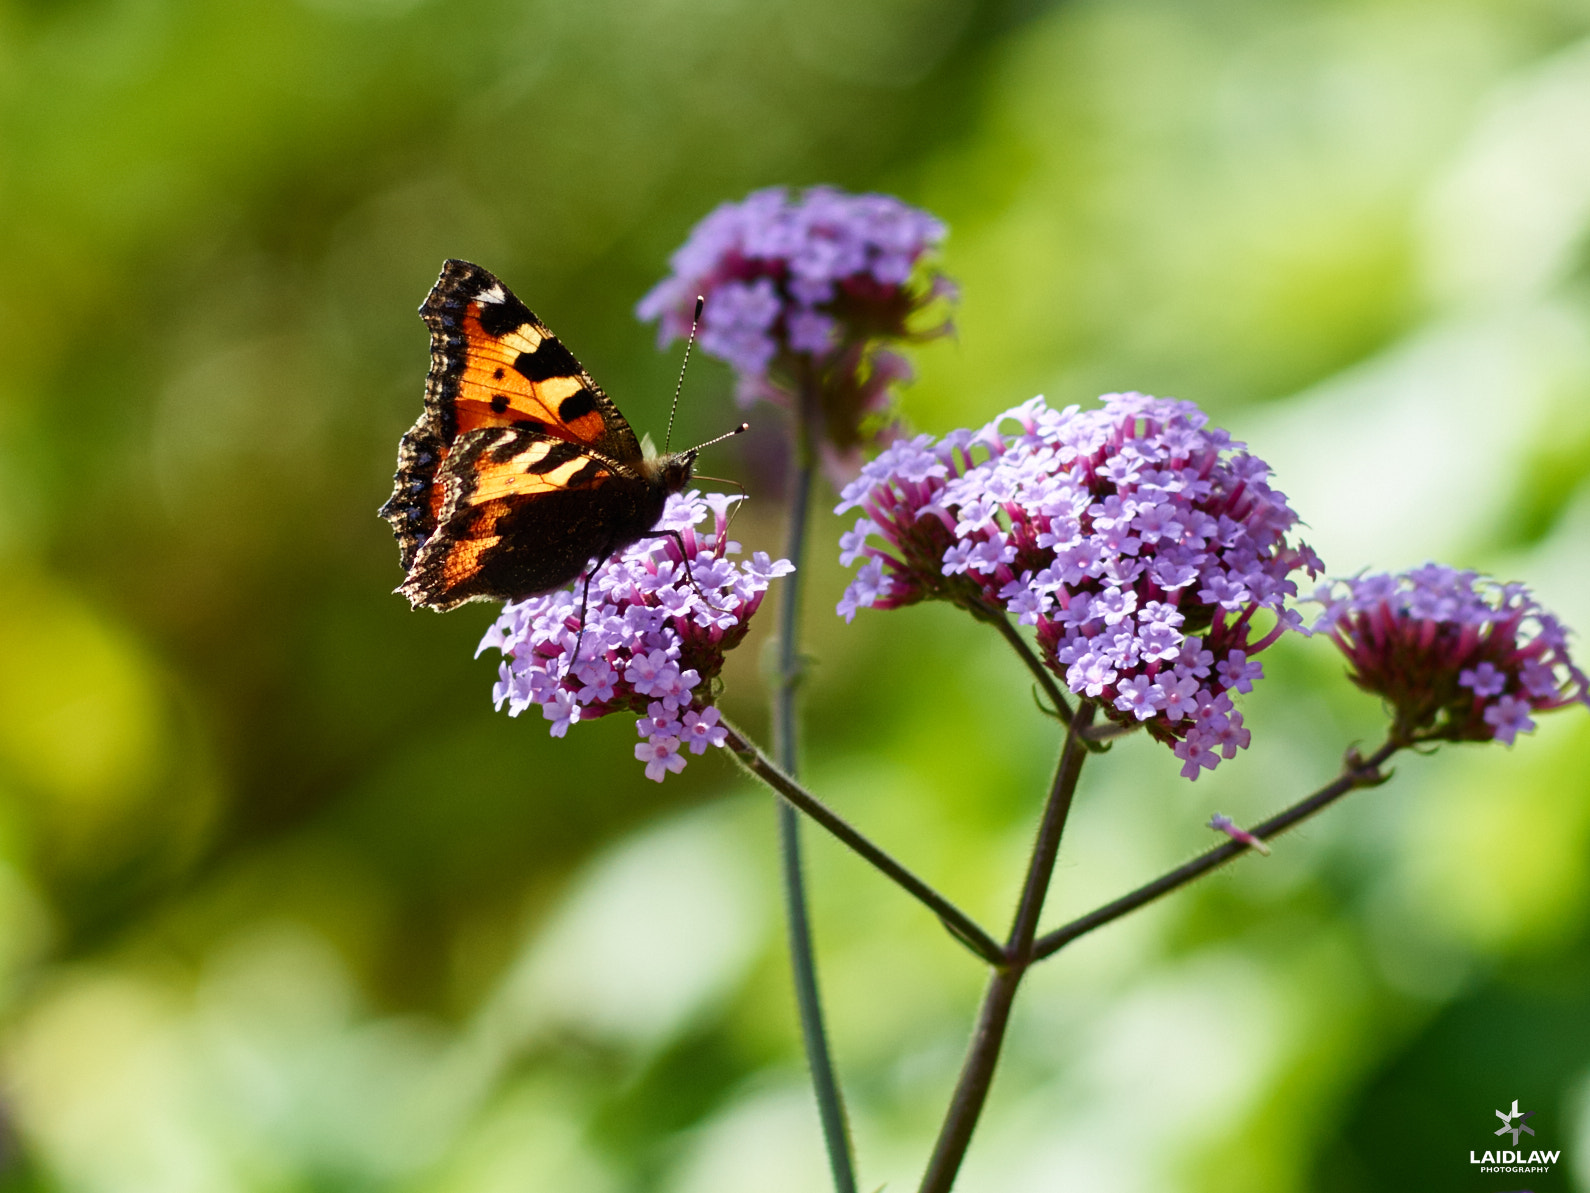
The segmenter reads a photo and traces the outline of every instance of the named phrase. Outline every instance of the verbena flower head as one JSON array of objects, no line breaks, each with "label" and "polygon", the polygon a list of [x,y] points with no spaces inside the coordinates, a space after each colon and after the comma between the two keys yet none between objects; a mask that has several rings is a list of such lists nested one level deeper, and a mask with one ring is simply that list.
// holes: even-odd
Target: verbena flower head
[{"label": "verbena flower head", "polygon": [[1475,574],[1432,563],[1405,573],[1365,575],[1322,585],[1313,598],[1326,607],[1314,628],[1328,632],[1353,666],[1349,677],[1360,687],[1383,697],[1392,709],[1394,732],[1407,741],[1513,741],[1517,734],[1535,729],[1530,714],[1590,700],[1586,676],[1568,656],[1565,628],[1538,604],[1523,585],[1501,583]]},{"label": "verbena flower head", "polygon": [[922,338],[947,330],[947,322],[926,330],[912,327],[918,312],[951,289],[943,276],[917,269],[925,254],[942,240],[946,229],[937,219],[888,195],[852,195],[827,187],[815,187],[794,196],[781,187],[756,191],[740,202],[721,205],[702,220],[671,259],[673,272],[642,299],[636,310],[642,320],[659,320],[662,345],[688,334],[696,295],[706,296],[699,341],[703,350],[728,362],[739,374],[739,395],[745,404],[763,397],[787,403],[791,394],[815,388],[820,395],[826,442],[840,449],[852,448],[863,438],[863,420],[888,406],[890,386],[910,376],[905,360],[882,347],[883,342]]},{"label": "verbena flower head", "polygon": [[[641,539],[592,573],[583,636],[578,616],[581,585],[507,604],[476,652],[495,647],[505,656],[492,696],[512,717],[539,705],[553,736],[562,737],[572,724],[624,710],[641,714],[636,755],[653,781],[685,768],[685,751],[698,755],[726,740],[713,703],[713,685],[728,651],[741,642],[771,580],[794,570],[792,564],[757,551],[748,563],[728,560],[741,547],[727,538],[730,496],[671,495],[658,529],[677,531],[684,549],[671,536]],[[695,529],[711,512],[714,528],[703,534]]]},{"label": "verbena flower head", "polygon": [[841,541],[843,563],[864,561],[837,608],[849,620],[862,607],[893,608],[932,598],[950,600],[985,618],[1012,614],[1035,629],[1042,659],[1075,693],[1093,701],[1118,724],[1139,725],[1173,748],[1190,780],[1247,745],[1250,736],[1231,700],[1264,674],[1255,656],[1302,620],[1284,601],[1297,593],[1289,574],[1300,567],[1317,576],[1321,564],[1310,548],[1286,541],[1297,520],[1284,495],[1268,486],[1269,467],[1220,430],[1192,403],[1130,393],[1105,395],[1102,409],[1054,411],[1037,397],[978,430],[898,441],[883,451],[843,493],[837,513],[859,508],[863,515]]}]

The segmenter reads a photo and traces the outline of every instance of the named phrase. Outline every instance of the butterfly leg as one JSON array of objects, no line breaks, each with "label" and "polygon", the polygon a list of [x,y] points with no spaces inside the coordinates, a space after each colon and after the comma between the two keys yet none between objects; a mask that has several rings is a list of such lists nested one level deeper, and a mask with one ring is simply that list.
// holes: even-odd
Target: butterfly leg
[{"label": "butterfly leg", "polygon": [[579,622],[575,646],[565,670],[565,677],[569,674],[577,663],[586,624],[589,588],[594,573],[602,567],[609,556],[605,555],[593,562],[586,572],[582,592],[582,596],[578,618]]},{"label": "butterfly leg", "polygon": [[710,600],[705,592],[695,580],[690,567],[689,558],[682,537],[678,531],[672,530],[660,530],[655,533],[660,537],[670,537],[677,543],[680,553],[680,562],[683,568],[687,581],[708,607],[719,611],[723,611]]}]

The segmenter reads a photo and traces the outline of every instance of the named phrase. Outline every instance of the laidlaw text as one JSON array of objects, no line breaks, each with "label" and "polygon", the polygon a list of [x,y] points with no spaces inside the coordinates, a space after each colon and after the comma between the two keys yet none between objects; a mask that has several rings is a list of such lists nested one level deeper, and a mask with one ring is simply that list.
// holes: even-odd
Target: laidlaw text
[{"label": "laidlaw text", "polygon": [[1532,1151],[1526,1158],[1523,1152],[1514,1150],[1486,1151],[1479,1158],[1471,1149],[1470,1160],[1471,1164],[1498,1165],[1510,1164],[1531,1165],[1554,1165],[1561,1156],[1561,1151]]}]

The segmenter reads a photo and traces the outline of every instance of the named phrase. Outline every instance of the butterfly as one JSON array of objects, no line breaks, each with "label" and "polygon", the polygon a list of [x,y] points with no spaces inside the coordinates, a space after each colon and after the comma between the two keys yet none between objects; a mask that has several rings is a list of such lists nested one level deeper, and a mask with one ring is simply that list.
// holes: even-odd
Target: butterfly
[{"label": "butterfly", "polygon": [[644,453],[628,421],[567,348],[500,280],[478,265],[449,259],[419,312],[430,331],[431,359],[421,416],[400,441],[393,493],[378,512],[394,529],[407,579],[396,589],[417,607],[446,611],[473,600],[512,601],[558,589],[610,555],[654,532],[668,497],[689,483],[699,447],[673,454]]}]

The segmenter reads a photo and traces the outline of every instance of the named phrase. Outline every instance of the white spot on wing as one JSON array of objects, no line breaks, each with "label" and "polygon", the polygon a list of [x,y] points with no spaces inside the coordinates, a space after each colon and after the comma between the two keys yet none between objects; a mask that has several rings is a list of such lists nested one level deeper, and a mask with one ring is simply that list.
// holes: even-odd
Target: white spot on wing
[{"label": "white spot on wing", "polygon": [[483,303],[501,303],[505,301],[506,295],[500,284],[493,284],[490,288],[483,291],[477,296],[477,300]]}]

